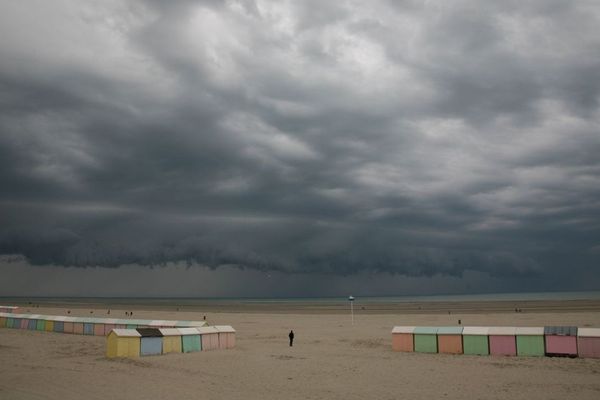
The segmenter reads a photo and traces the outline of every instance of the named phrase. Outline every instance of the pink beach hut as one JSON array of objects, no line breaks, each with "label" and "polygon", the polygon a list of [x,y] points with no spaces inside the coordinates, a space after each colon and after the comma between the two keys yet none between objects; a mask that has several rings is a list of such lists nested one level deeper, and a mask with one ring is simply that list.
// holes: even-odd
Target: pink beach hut
[{"label": "pink beach hut", "polygon": [[214,350],[219,348],[219,331],[215,327],[211,326],[212,327],[202,327],[196,328],[201,336],[201,343],[202,351],[207,351]]},{"label": "pink beach hut", "polygon": [[413,326],[395,326],[392,330],[392,351],[409,352],[414,352],[414,343],[413,334],[415,327]]},{"label": "pink beach hut", "polygon": [[562,356],[577,357],[578,352],[577,349],[577,327],[573,326],[549,326],[544,327],[545,345],[545,351],[547,356]]},{"label": "pink beach hut", "polygon": [[112,330],[117,328],[117,321],[119,320],[113,319],[102,319],[102,321],[104,324],[104,330],[103,334],[104,336],[108,336]]},{"label": "pink beach hut", "polygon": [[516,327],[490,327],[488,331],[489,339],[490,355],[505,356],[516,356],[517,352],[516,343]]},{"label": "pink beach hut", "polygon": [[213,326],[218,330],[219,345],[219,349],[231,349],[235,347],[235,330],[232,326],[226,325],[217,325]]},{"label": "pink beach hut", "polygon": [[588,358],[600,358],[600,328],[578,328],[577,338],[578,340],[578,353],[579,357]]}]

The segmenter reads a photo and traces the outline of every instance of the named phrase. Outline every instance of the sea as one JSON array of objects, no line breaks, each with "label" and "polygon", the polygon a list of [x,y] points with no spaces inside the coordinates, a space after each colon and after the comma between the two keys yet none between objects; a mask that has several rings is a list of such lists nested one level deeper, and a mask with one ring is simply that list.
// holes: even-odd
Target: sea
[{"label": "sea", "polygon": [[[312,297],[213,297],[209,298],[203,297],[34,297],[30,296],[24,297],[0,297],[0,304],[22,303],[26,302],[35,303],[55,303],[92,304],[96,303],[111,304],[148,305],[167,306],[175,304],[185,306],[206,305],[211,303],[220,304],[276,304],[289,303],[336,304],[349,302],[350,296]],[[399,303],[455,302],[506,301],[582,300],[600,300],[600,291],[583,291],[579,292],[533,292],[499,293],[459,294],[446,294],[411,296],[352,296],[356,302],[363,304],[371,304],[384,303],[388,304]]]}]

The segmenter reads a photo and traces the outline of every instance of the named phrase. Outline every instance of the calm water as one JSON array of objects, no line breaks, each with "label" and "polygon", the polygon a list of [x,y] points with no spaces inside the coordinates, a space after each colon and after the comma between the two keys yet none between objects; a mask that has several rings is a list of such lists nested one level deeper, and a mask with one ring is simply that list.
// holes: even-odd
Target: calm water
[{"label": "calm water", "polygon": [[[130,298],[81,298],[59,297],[0,297],[0,304],[10,304],[11,300],[21,303],[25,301],[39,302],[82,303],[127,304],[145,304],[168,305],[172,304],[185,305],[198,305],[210,303],[246,303],[250,304],[263,303],[344,303],[348,301],[347,297],[327,297],[263,298]],[[403,296],[367,297],[357,297],[356,301],[363,304],[376,303],[438,302],[500,301],[527,300],[600,300],[600,291],[590,291],[586,292],[545,292],[511,293],[478,294],[454,295]]]}]

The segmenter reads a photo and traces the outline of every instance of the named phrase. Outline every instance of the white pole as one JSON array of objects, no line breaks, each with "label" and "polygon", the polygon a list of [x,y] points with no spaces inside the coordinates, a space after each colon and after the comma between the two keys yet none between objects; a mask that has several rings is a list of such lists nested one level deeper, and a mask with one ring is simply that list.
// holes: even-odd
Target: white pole
[{"label": "white pole", "polygon": [[354,319],[353,306],[354,298],[353,296],[349,296],[349,298],[348,298],[350,302],[351,314],[352,326],[354,323]]}]

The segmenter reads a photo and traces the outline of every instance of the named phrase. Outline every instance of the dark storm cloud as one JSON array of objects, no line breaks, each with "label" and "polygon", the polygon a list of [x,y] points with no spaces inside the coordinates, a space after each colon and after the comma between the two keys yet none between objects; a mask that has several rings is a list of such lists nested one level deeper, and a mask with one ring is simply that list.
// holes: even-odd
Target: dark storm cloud
[{"label": "dark storm cloud", "polygon": [[600,212],[600,35],[600,7],[592,2],[357,2],[176,1],[81,3],[24,1],[2,5],[0,16],[0,188],[1,225],[0,254],[24,254],[32,264],[117,267],[123,264],[149,265],[180,261],[217,267],[224,265],[261,270],[346,275],[366,270],[413,276],[460,275],[469,270],[496,276],[551,276],[590,270],[599,262]]}]

